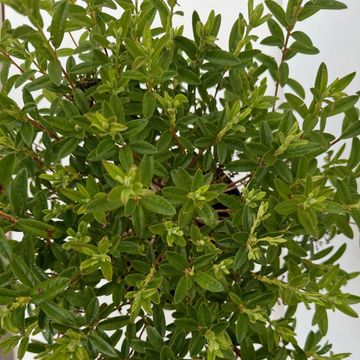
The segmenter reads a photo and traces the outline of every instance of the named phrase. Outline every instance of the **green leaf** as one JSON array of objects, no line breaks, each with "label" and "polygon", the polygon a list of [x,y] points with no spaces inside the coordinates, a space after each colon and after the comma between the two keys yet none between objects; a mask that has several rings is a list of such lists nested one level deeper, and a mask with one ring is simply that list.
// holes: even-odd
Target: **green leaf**
[{"label": "green leaf", "polygon": [[198,315],[197,317],[200,324],[206,327],[209,327],[212,321],[211,311],[210,310],[206,303],[201,303],[198,309]]},{"label": "green leaf", "polygon": [[17,216],[22,216],[24,212],[27,207],[28,191],[28,173],[26,168],[22,168],[18,173],[15,178],[10,185],[10,201],[12,208],[14,212]]},{"label": "green leaf", "polygon": [[0,160],[0,170],[1,168],[0,175],[0,196],[1,196],[9,182],[10,182],[14,169],[15,161],[16,158],[15,153],[12,153],[7,155]]},{"label": "green leaf", "polygon": [[349,126],[343,131],[341,135],[341,139],[355,138],[356,137],[360,135],[360,119],[353,124]]},{"label": "green leaf", "polygon": [[345,252],[347,247],[346,243],[344,243],[338,248],[336,252],[325,261],[324,264],[328,265],[333,264],[342,257],[342,256]]},{"label": "green leaf", "polygon": [[115,316],[117,317],[108,318],[100,322],[99,327],[102,330],[117,330],[129,324],[130,317],[128,316]]},{"label": "green leaf", "polygon": [[155,328],[150,326],[148,326],[146,327],[147,335],[148,339],[154,349],[159,350],[161,350],[162,347],[164,342],[163,343],[163,338]]},{"label": "green leaf", "polygon": [[320,9],[334,10],[338,10],[345,9],[348,7],[345,4],[339,1],[333,0],[316,0],[312,3],[314,3],[314,6]]},{"label": "green leaf", "polygon": [[50,300],[54,298],[58,295],[62,293],[67,286],[68,286],[70,282],[68,278],[60,277],[55,277],[44,281],[35,286],[32,290],[30,294],[32,301],[36,304],[40,304],[41,302]]},{"label": "green leaf", "polygon": [[175,290],[174,299],[175,304],[177,304],[181,302],[187,295],[193,284],[191,278],[188,276],[185,275],[181,277],[178,282]]},{"label": "green leaf", "polygon": [[284,215],[289,215],[297,211],[298,207],[298,202],[294,200],[287,200],[285,201],[284,201],[275,206],[275,209],[279,214]]},{"label": "green leaf", "polygon": [[299,208],[297,209],[297,213],[300,222],[306,231],[315,238],[318,238],[319,235],[317,227],[317,222],[318,224],[316,213],[310,209],[308,209],[304,210]]},{"label": "green leaf", "polygon": [[112,279],[113,274],[113,270],[111,262],[105,261],[106,262],[101,262],[101,271],[103,275],[106,280],[111,281]]},{"label": "green leaf", "polygon": [[52,302],[47,302],[45,301],[40,304],[41,309],[42,309],[49,318],[57,323],[65,325],[73,326],[74,325],[80,325],[80,321],[79,320],[74,314],[74,313],[66,309],[59,306]]},{"label": "green leaf", "polygon": [[0,343],[0,349],[3,349],[2,353],[5,354],[6,354],[12,351],[17,345],[21,338],[20,336],[16,335],[17,336],[13,335],[15,336],[4,337]]},{"label": "green leaf", "polygon": [[249,323],[247,315],[243,313],[240,313],[238,317],[236,322],[236,326],[235,331],[237,341],[240,343],[244,340],[247,334],[248,330],[248,323]]},{"label": "green leaf", "polygon": [[154,174],[154,163],[153,156],[145,155],[144,155],[140,163],[139,168],[139,173],[141,180],[141,181],[144,186],[145,187],[149,187],[153,178]]},{"label": "green leaf", "polygon": [[179,75],[178,77],[179,81],[182,81],[188,83],[186,84],[194,85],[198,85],[200,82],[200,80],[198,76],[192,71],[187,68],[184,68],[182,67],[177,69]]},{"label": "green leaf", "polygon": [[55,85],[60,86],[62,79],[62,68],[61,64],[59,60],[53,60],[49,62],[48,67],[48,74],[50,79]]},{"label": "green leaf", "polygon": [[185,257],[181,254],[176,252],[170,251],[168,251],[165,256],[168,261],[175,269],[179,271],[183,271],[188,265],[188,262]]},{"label": "green leaf", "polygon": [[216,226],[217,222],[217,214],[214,208],[207,204],[206,204],[201,208],[197,208],[197,210],[198,214],[203,221],[212,228]]},{"label": "green leaf", "polygon": [[154,6],[159,12],[161,16],[167,17],[169,13],[169,10],[167,6],[163,0],[151,0],[151,2]]},{"label": "green leaf", "polygon": [[50,27],[51,42],[56,49],[60,47],[61,43],[62,43],[65,31],[66,22],[68,15],[69,8],[69,4],[67,0],[62,0],[56,4]]},{"label": "green leaf", "polygon": [[30,123],[26,122],[28,123],[24,123],[21,127],[20,133],[23,140],[25,144],[29,147],[32,145],[34,137],[34,130],[33,126]]},{"label": "green leaf", "polygon": [[214,292],[221,292],[225,290],[224,287],[220,281],[219,281],[214,277],[207,273],[203,272],[199,272],[195,274],[194,279],[197,284],[202,288],[209,291]]},{"label": "green leaf", "polygon": [[268,8],[270,11],[280,23],[280,24],[286,28],[287,28],[288,24],[287,24],[285,12],[281,6],[274,1],[272,0],[266,0],[265,3]]},{"label": "green leaf", "polygon": [[153,92],[149,92],[149,91],[144,94],[143,103],[143,113],[145,118],[151,118],[154,113],[156,106],[156,98]]},{"label": "green leaf", "polygon": [[167,200],[160,196],[153,194],[155,195],[144,196],[141,198],[140,203],[144,208],[152,212],[159,214],[168,216],[172,216],[175,215],[176,211],[172,204]]},{"label": "green leaf", "polygon": [[154,326],[159,333],[164,337],[166,333],[166,321],[165,314],[164,310],[162,306],[157,304],[154,304],[153,307],[153,318]]},{"label": "green leaf", "polygon": [[86,308],[85,317],[86,323],[91,325],[92,324],[98,319],[100,307],[99,305],[99,301],[97,297],[94,297],[87,306]]},{"label": "green leaf", "polygon": [[359,98],[356,94],[352,96],[348,96],[340,99],[336,101],[335,102],[331,108],[330,106],[330,111],[328,111],[327,115],[329,116],[333,116],[345,112],[351,108],[358,102]]},{"label": "green leaf", "polygon": [[157,152],[157,148],[153,145],[147,142],[139,140],[140,141],[135,141],[130,144],[131,149],[135,152],[139,153],[140,154],[154,154]]},{"label": "green leaf", "polygon": [[12,271],[16,277],[20,282],[26,286],[31,287],[35,286],[37,280],[27,264],[24,262],[23,258],[15,254],[12,254],[11,259],[11,263],[10,261]]},{"label": "green leaf", "polygon": [[308,115],[308,110],[303,100],[292,94],[288,93],[286,94],[285,95],[286,99],[293,109],[296,111],[304,118]]},{"label": "green leaf", "polygon": [[125,146],[121,148],[119,152],[119,160],[122,167],[128,172],[133,165],[133,154],[130,148],[131,147]]},{"label": "green leaf", "polygon": [[172,350],[167,346],[163,346],[160,353],[160,360],[174,360],[176,359],[174,354]]},{"label": "green leaf", "polygon": [[240,63],[240,61],[238,57],[233,54],[223,50],[211,50],[206,53],[206,57],[211,63],[228,67],[241,64]]},{"label": "green leaf", "polygon": [[21,339],[23,340],[21,340],[17,350],[17,355],[19,360],[23,359],[27,350],[29,342],[29,338],[30,337],[26,336]]},{"label": "green leaf", "polygon": [[1,228],[0,229],[0,253],[2,257],[3,255],[6,259],[10,259],[12,255],[12,251],[8,241],[5,234]]},{"label": "green leaf", "polygon": [[57,154],[57,160],[61,161],[60,160],[68,156],[74,152],[80,142],[81,141],[77,138],[70,138],[62,142]]},{"label": "green leaf", "polygon": [[358,318],[359,317],[357,312],[350,307],[350,306],[345,303],[341,303],[343,304],[335,304],[336,308],[338,309],[345,314],[349,316],[354,318]]},{"label": "green leaf", "polygon": [[234,271],[238,270],[247,262],[248,258],[248,253],[244,247],[241,247],[236,253],[234,258],[233,267]]},{"label": "green leaf", "polygon": [[108,343],[110,342],[108,342],[101,337],[95,334],[90,334],[89,339],[90,343],[101,353],[104,355],[112,357],[118,357],[118,356],[113,346]]},{"label": "green leaf", "polygon": [[16,224],[19,229],[25,233],[32,236],[35,236],[48,239],[61,237],[60,236],[62,235],[62,231],[58,228],[52,225],[39,221],[31,219],[19,219]]}]

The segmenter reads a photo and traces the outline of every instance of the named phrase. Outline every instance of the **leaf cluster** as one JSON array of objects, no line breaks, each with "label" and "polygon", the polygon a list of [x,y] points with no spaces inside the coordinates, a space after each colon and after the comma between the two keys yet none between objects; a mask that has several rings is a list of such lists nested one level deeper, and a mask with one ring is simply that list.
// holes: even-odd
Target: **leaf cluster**
[{"label": "leaf cluster", "polygon": [[[17,346],[20,360],[28,351],[38,359],[56,360],[119,359],[226,359],[230,360],[343,359],[350,354],[334,354],[330,343],[324,342],[328,328],[327,312],[332,309],[357,317],[351,306],[360,300],[342,289],[356,274],[343,271],[337,263],[347,248],[330,245],[336,234],[355,237],[351,222],[360,227],[360,200],[357,181],[360,175],[360,129],[358,95],[345,92],[355,73],[331,81],[325,64],[321,64],[308,100],[304,88],[290,74],[288,60],[298,55],[319,53],[309,36],[295,28],[297,24],[324,9],[340,10],[347,6],[336,0],[289,0],[286,10],[272,0],[256,5],[249,0],[247,13],[241,13],[231,29],[227,50],[216,44],[222,18],[212,10],[205,21],[195,11],[192,16],[193,36],[185,37],[183,26],[174,26],[174,18],[183,15],[175,0],[90,0],[83,2],[72,0],[0,0],[28,19],[27,23],[14,28],[7,19],[1,27],[0,52],[2,90],[0,94],[0,296],[0,329],[10,335],[0,345],[6,352]],[[313,327],[304,346],[298,343],[296,333],[297,308],[302,303],[313,311]],[[335,115],[342,126],[338,138],[326,128]],[[260,40],[252,31],[266,22],[270,36]],[[268,46],[281,48],[282,57],[279,63],[267,53]],[[280,301],[287,311],[278,319],[271,314]],[[268,91],[267,82],[276,82],[276,94]],[[22,94],[22,104],[13,101],[16,90]],[[282,87],[286,99],[280,103],[277,96]],[[50,27],[43,19],[51,15]],[[42,333],[43,341],[33,339]]]}]

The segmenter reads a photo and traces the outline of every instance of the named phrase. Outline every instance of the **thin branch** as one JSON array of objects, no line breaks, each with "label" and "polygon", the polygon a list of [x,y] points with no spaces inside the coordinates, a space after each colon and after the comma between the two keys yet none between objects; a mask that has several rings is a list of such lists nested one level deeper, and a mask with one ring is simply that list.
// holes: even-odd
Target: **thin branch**
[{"label": "thin branch", "polygon": [[248,174],[242,178],[232,182],[227,185],[228,188],[235,186],[235,185],[243,183],[244,181],[250,177],[251,177],[251,173]]},{"label": "thin branch", "polygon": [[216,209],[216,212],[219,214],[223,213],[227,213],[227,214],[235,212],[235,210],[231,209]]},{"label": "thin branch", "polygon": [[234,346],[233,350],[236,356],[236,357],[241,359],[241,352],[238,348]]},{"label": "thin branch", "polygon": [[9,221],[14,225],[16,224],[17,220],[12,216],[0,210],[0,217],[1,217],[6,220]]},{"label": "thin branch", "polygon": [[74,96],[76,92],[76,87],[75,85],[70,78],[69,74],[66,71],[62,66],[62,72],[64,76],[68,82],[70,86],[72,89]]},{"label": "thin branch", "polygon": [[[282,55],[280,63],[280,67],[285,61],[288,49],[288,45],[293,27],[292,27],[288,29],[287,28],[287,32],[285,41],[284,46],[282,50]],[[280,80],[277,80],[275,87],[275,91],[274,96],[277,97],[278,95],[280,84]],[[276,99],[273,107],[273,111],[275,111],[276,103]]]},{"label": "thin branch", "polygon": [[[288,30],[287,31],[283,49],[282,50],[282,55],[280,65],[284,63],[285,61],[288,50],[288,46],[292,30],[294,29],[296,22],[296,20],[292,26],[291,24],[286,30]],[[302,8],[301,6],[302,2],[303,1],[300,1],[297,6],[296,10],[295,11],[295,15],[294,15],[296,19],[300,12]],[[277,97],[278,95],[279,90],[280,82],[278,79],[275,86],[275,95],[273,96]],[[276,103],[276,99],[273,107],[273,111],[275,111]]]},{"label": "thin branch", "polygon": [[73,276],[70,280],[70,285],[71,285],[76,282],[81,278],[81,272],[79,272]]},{"label": "thin branch", "polygon": [[14,66],[22,73],[26,72],[11,58],[11,57],[8,53],[1,49],[0,50],[0,51]]},{"label": "thin branch", "polygon": [[27,116],[25,119],[28,122],[34,127],[39,129],[43,132],[47,133],[53,138],[57,140],[59,140],[59,138],[57,134],[49,130],[40,123],[33,119]]},{"label": "thin branch", "polygon": [[331,147],[341,141],[343,139],[340,137],[336,139],[332,142],[331,142],[329,147]]},{"label": "thin branch", "polygon": [[71,32],[69,32],[70,37],[76,47],[78,47],[79,46],[73,36]]}]

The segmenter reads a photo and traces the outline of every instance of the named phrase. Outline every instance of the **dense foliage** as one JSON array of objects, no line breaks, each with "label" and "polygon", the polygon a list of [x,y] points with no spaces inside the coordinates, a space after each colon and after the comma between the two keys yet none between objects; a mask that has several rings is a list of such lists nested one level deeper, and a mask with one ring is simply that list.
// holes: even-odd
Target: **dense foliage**
[{"label": "dense foliage", "polygon": [[[10,334],[0,346],[8,351],[18,344],[20,358],[31,351],[36,359],[210,359],[297,359],[342,359],[349,354],[333,354],[325,340],[328,328],[327,311],[337,309],[351,316],[357,316],[349,305],[359,302],[359,298],[341,291],[344,285],[358,274],[348,274],[336,264],[347,246],[335,247],[329,243],[338,233],[353,238],[352,222],[360,226],[360,201],[356,181],[360,174],[360,125],[357,95],[349,95],[344,91],[356,74],[329,80],[326,65],[321,63],[310,98],[304,103],[305,92],[299,82],[289,76],[288,60],[298,54],[318,54],[310,38],[295,25],[323,9],[342,9],[347,6],[337,0],[290,0],[285,10],[272,0],[256,5],[249,0],[247,14],[241,14],[231,30],[227,51],[216,45],[221,17],[211,11],[206,22],[193,12],[193,38],[184,37],[183,28],[174,26],[172,18],[183,15],[175,0],[86,0],[0,0],[28,18],[25,24],[13,29],[9,20],[2,25],[0,45],[1,79],[3,86],[0,96],[0,300],[0,331]],[[305,304],[313,313],[313,326],[305,345],[298,344],[295,331],[298,304]],[[339,138],[327,131],[327,121],[335,116],[343,124]],[[270,36],[259,40],[252,30],[267,23]],[[265,52],[271,46],[282,49],[280,64]],[[277,319],[271,313],[281,302],[287,311]],[[21,91],[23,104],[14,102],[14,90]],[[268,81],[276,82],[276,94],[267,90]],[[281,87],[285,92],[285,102],[276,99]],[[51,24],[44,24],[44,13],[51,14]],[[64,37],[72,41],[73,47],[64,47]],[[349,157],[344,151],[346,146],[351,149]],[[258,50],[261,42],[265,51]]]}]

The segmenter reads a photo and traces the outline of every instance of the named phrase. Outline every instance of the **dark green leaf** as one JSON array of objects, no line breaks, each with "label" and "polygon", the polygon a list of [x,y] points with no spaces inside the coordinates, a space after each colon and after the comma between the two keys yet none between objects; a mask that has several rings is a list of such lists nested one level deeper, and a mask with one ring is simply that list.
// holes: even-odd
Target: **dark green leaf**
[{"label": "dark green leaf", "polygon": [[92,345],[101,353],[104,355],[112,357],[117,357],[117,354],[113,346],[108,343],[110,342],[108,342],[101,337],[95,334],[93,334],[89,336],[89,340]]},{"label": "dark green leaf", "polygon": [[56,4],[55,10],[53,15],[51,24],[50,29],[51,41],[55,48],[59,48],[63,40],[65,29],[66,22],[68,15],[69,8],[69,4],[67,0],[62,0]]},{"label": "dark green leaf", "polygon": [[160,196],[153,194],[155,195],[146,196],[142,197],[140,202],[143,207],[148,210],[152,212],[164,215],[170,216],[175,215],[176,211],[172,204],[167,200]]},{"label": "dark green leaf", "polygon": [[10,201],[12,208],[14,212],[17,216],[22,216],[27,206],[28,192],[28,173],[26,168],[22,168],[18,173],[15,178],[10,185]]},{"label": "dark green leaf", "polygon": [[220,292],[224,291],[224,288],[221,282],[216,279],[216,278],[209,274],[204,272],[197,272],[195,275],[194,279],[197,284],[204,289],[213,292]]}]

